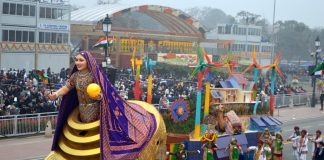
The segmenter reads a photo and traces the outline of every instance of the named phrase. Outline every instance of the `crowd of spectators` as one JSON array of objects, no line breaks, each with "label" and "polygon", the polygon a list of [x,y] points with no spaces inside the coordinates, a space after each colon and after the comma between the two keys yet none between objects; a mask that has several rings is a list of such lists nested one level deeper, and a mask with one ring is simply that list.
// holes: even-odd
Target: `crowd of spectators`
[{"label": "crowd of spectators", "polygon": [[[168,73],[157,73],[155,72],[153,76],[152,97],[152,104],[158,104],[161,98],[166,98],[169,102],[173,102],[175,99],[182,98],[187,99],[192,93],[193,95],[196,85],[193,80],[189,80],[188,77],[184,78],[178,77]],[[115,83],[115,87],[119,92],[123,98],[128,99],[134,99],[134,90],[135,80],[131,70],[130,69],[126,69],[122,70],[118,73],[118,77]],[[141,89],[141,100],[146,101],[147,91],[147,81],[145,73],[140,77]]]},{"label": "crowd of spectators", "polygon": [[[7,71],[1,70],[0,75],[0,96],[1,100],[0,115],[26,114],[57,111],[57,107],[56,103],[49,100],[45,95],[49,90],[49,84],[45,85],[40,77],[40,72],[46,73],[50,79],[51,89],[58,89],[63,85],[68,77],[70,70],[63,68],[61,69],[60,73],[52,73],[49,67],[46,71],[41,71],[35,70],[27,72],[23,70],[8,69]],[[179,75],[173,72],[155,71],[153,75],[153,81],[152,104],[159,104],[162,99],[167,99],[170,103],[179,98],[187,99],[196,93],[197,81],[196,77],[189,79],[190,75]],[[135,77],[130,68],[127,69],[122,69],[117,71],[114,86],[123,98],[128,99],[134,99],[134,93]],[[301,86],[295,85],[289,85],[286,81],[286,79],[278,78],[276,79],[275,90],[275,94],[292,94],[305,93],[305,90]],[[270,73],[265,76],[258,79],[258,93],[264,93],[270,96]],[[212,86],[221,87],[219,82],[225,80],[229,74],[221,73],[213,73],[212,75],[211,82]],[[141,100],[146,101],[147,91],[147,78],[145,71],[141,76]]]},{"label": "crowd of spectators", "polygon": [[[279,80],[275,85],[275,90],[274,94],[276,95],[281,94],[295,94],[306,93],[306,91],[301,85],[297,85],[287,84]],[[260,78],[259,80],[258,87],[258,93],[262,92],[262,91],[267,95],[271,95],[271,84],[270,79],[265,80],[264,78]]]},{"label": "crowd of spectators", "polygon": [[[299,82],[301,78],[305,78],[309,79],[308,72],[307,70],[301,67],[294,67],[290,69],[283,69],[282,72],[284,76],[285,74],[285,78],[279,77],[281,76],[276,76],[275,89],[274,93],[275,95],[282,94],[291,94],[289,95],[305,93],[307,92]],[[262,91],[267,95],[271,95],[271,72],[268,72],[265,76],[261,76],[258,80],[258,93],[262,92]],[[288,81],[288,78],[292,80]],[[292,81],[296,81],[295,83]]]},{"label": "crowd of spectators", "polygon": [[[0,96],[1,100],[0,115],[4,115],[27,114],[47,112],[57,111],[57,107],[56,103],[49,100],[45,94],[49,92],[49,85],[42,82],[40,75],[42,71],[50,78],[51,89],[58,89],[64,84],[70,72],[69,69],[62,68],[60,73],[52,73],[49,68],[45,71],[34,70],[29,72],[21,70],[10,69],[6,71],[1,69],[0,78]],[[158,104],[161,98],[162,97],[167,98],[169,102],[172,102],[179,97],[187,99],[194,91],[196,84],[192,81],[188,81],[187,77],[182,79],[171,74],[165,73],[155,73],[154,76],[152,100],[152,104]],[[134,99],[134,91],[133,91],[135,83],[134,75],[132,74],[130,69],[122,69],[118,70],[116,80],[114,85],[115,87],[125,99]],[[147,93],[147,82],[145,73],[141,77],[142,91],[141,100],[145,101]]]},{"label": "crowd of spectators", "polygon": [[[50,112],[56,111],[57,106],[56,106],[55,102],[50,101],[47,96],[43,96],[47,93],[47,86],[43,83],[39,75],[41,71],[35,70],[28,72],[21,70],[10,69],[6,71],[1,69],[0,73],[0,99],[1,103],[0,110],[0,116],[3,115],[29,114],[35,113]],[[52,87],[58,87],[63,84],[67,74],[66,70],[62,69],[60,74],[54,74],[48,67],[47,71],[47,75],[51,77],[51,83],[56,84]]]}]

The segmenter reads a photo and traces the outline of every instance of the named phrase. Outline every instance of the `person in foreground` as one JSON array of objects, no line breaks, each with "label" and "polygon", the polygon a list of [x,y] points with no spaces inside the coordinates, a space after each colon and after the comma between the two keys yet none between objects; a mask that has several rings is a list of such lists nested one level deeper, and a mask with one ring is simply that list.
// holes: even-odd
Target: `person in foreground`
[{"label": "person in foreground", "polygon": [[322,141],[320,142],[319,143],[319,147],[316,151],[315,156],[315,160],[323,160],[324,158],[324,142]]},{"label": "person in foreground", "polygon": [[[53,100],[60,96],[63,96],[59,110],[57,124],[53,141],[52,151],[46,159],[64,158],[65,159],[100,159],[104,160],[135,159],[152,159],[156,154],[161,146],[165,145],[166,134],[164,122],[157,110],[145,102],[133,101],[126,101],[122,99],[101,71],[95,60],[89,52],[81,52],[75,58],[75,64],[69,78],[64,86],[55,92],[49,94],[49,98]],[[94,96],[87,92],[87,87],[94,83],[100,87],[100,93]]]},{"label": "person in foreground", "polygon": [[193,154],[200,154],[200,150],[192,151],[185,150],[185,144],[180,144],[177,151],[175,152],[166,152],[166,155],[174,155],[176,159],[177,160],[187,160],[188,156],[188,155]]}]

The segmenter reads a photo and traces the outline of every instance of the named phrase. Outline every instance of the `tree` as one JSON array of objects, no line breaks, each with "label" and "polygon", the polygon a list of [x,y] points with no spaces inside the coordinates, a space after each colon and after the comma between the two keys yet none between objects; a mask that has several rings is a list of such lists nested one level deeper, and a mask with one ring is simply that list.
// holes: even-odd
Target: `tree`
[{"label": "tree", "polygon": [[212,29],[216,28],[217,24],[224,23],[229,24],[233,24],[235,21],[234,17],[228,15],[221,10],[219,9],[208,7],[200,8],[194,7],[196,8],[187,9],[186,12],[193,17],[198,20],[208,29]]},{"label": "tree", "polygon": [[310,59],[309,52],[313,47],[312,43],[314,43],[315,37],[314,33],[308,26],[303,23],[298,22],[294,20],[291,20],[287,21],[283,21],[285,22],[280,21],[275,24],[279,24],[279,30],[276,34],[275,32],[276,51],[274,52],[278,52],[281,49],[283,52],[283,58],[291,57],[288,59],[293,60],[293,59],[297,60],[300,58],[306,59]]},{"label": "tree", "polygon": [[[237,13],[235,17],[228,15],[219,9],[208,7],[201,8],[195,7],[196,8],[187,9],[186,12],[198,20],[209,30],[215,29],[218,24],[231,24],[235,23],[244,24],[251,24],[259,26],[262,26],[262,42],[270,42],[270,40],[274,40],[275,44],[275,54],[282,50],[282,59],[297,60],[301,59],[308,60],[313,60],[313,57],[310,56],[310,53],[315,51],[314,41],[317,35],[319,36],[322,42],[322,46],[324,46],[324,29],[322,28],[310,29],[305,23],[299,22],[295,20],[281,21],[277,21],[274,25],[274,33],[272,33],[272,26],[269,21],[259,15],[246,11],[241,11]],[[324,54],[322,57],[324,58]]]},{"label": "tree", "polygon": [[262,16],[255,14],[251,13],[247,11],[241,11],[237,13],[236,18],[238,18],[237,21],[238,22],[242,24],[254,24],[254,25],[260,20],[258,19]]}]

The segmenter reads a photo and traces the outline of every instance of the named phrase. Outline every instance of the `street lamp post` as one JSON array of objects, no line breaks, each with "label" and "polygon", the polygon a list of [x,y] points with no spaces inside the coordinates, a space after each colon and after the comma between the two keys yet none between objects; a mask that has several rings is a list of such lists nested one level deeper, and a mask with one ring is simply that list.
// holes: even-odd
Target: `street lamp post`
[{"label": "street lamp post", "polygon": [[111,31],[112,21],[110,19],[108,14],[106,14],[106,16],[103,22],[102,23],[102,29],[105,34],[107,42],[107,46],[105,47],[104,48],[105,52],[105,56],[106,72],[107,72],[108,65],[110,65],[111,61],[109,57],[108,56],[108,47],[109,43],[108,36]]},{"label": "street lamp post", "polygon": [[[313,86],[313,90],[312,97],[311,107],[315,107],[316,102],[315,98],[316,82],[316,77],[315,72],[312,78],[313,84],[312,82]],[[315,47],[316,51],[315,52],[315,67],[317,66],[318,56],[320,44],[320,40],[318,35],[317,38],[315,40]]]}]

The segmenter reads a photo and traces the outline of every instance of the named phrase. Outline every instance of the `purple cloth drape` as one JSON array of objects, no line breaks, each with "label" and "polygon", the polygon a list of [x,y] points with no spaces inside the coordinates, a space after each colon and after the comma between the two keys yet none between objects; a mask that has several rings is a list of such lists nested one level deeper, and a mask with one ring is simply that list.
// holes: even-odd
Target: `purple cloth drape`
[{"label": "purple cloth drape", "polygon": [[[120,159],[135,159],[150,140],[156,129],[155,117],[140,106],[132,103],[129,103],[122,99],[118,93],[111,84],[104,73],[103,74],[92,55],[86,52],[81,52],[87,61],[88,67],[94,79],[94,82],[100,85],[103,97],[100,103],[100,139],[101,159],[105,160]],[[62,102],[59,111],[57,125],[53,141],[52,150],[54,150],[58,147],[57,144],[59,137],[64,125],[66,124],[67,118],[73,110],[78,104],[77,94],[75,89],[72,89],[67,95],[63,96]],[[77,71],[76,67],[75,65],[71,74]]]}]

